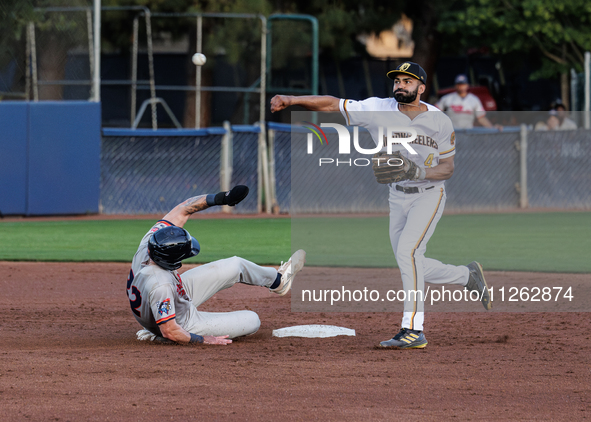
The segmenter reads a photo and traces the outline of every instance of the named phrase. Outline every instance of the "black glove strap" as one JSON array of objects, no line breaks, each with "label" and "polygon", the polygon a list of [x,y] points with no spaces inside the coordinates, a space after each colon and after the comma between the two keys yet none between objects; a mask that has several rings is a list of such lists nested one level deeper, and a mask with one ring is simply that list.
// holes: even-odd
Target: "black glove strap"
[{"label": "black glove strap", "polygon": [[220,192],[216,194],[215,195],[214,200],[214,204],[217,205],[225,205],[227,204],[227,200],[226,196],[230,193],[228,192]]},{"label": "black glove strap", "polygon": [[208,206],[225,205],[224,198],[225,200],[225,195],[229,193],[230,192],[220,192],[216,194],[208,194],[206,197],[206,202]]},{"label": "black glove strap", "polygon": [[210,194],[206,196],[206,202],[208,206],[221,205],[225,205],[234,206],[243,200],[248,194],[249,190],[247,186],[242,185],[238,185],[231,189],[230,191],[220,192],[216,194]]}]

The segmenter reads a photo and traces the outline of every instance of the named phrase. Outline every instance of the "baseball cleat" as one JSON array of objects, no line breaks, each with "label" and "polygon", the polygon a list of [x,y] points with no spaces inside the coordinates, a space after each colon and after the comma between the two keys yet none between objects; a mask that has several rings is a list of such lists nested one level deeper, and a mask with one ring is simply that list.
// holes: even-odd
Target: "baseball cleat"
[{"label": "baseball cleat", "polygon": [[296,274],[303,268],[305,262],[306,254],[305,250],[297,250],[290,258],[287,262],[281,264],[280,268],[278,269],[278,273],[282,274],[280,283],[278,287],[274,289],[270,289],[270,291],[279,295],[282,296],[288,293],[290,289]]},{"label": "baseball cleat", "polygon": [[428,343],[423,332],[409,329],[405,328],[402,328],[399,333],[395,335],[391,340],[385,341],[380,342],[379,347],[385,348],[408,349],[421,349],[426,347]]},{"label": "baseball cleat", "polygon": [[474,261],[467,265],[469,272],[469,279],[467,285],[464,287],[469,291],[477,291],[481,297],[481,301],[483,305],[486,310],[490,310],[492,308],[492,304],[490,298],[490,294],[483,272],[482,266],[478,262]]}]

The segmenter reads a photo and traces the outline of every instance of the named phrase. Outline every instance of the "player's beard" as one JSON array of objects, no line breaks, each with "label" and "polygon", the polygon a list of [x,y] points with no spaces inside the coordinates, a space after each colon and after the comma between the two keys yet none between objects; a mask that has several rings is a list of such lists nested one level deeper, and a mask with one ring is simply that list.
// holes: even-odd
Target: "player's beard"
[{"label": "player's beard", "polygon": [[398,103],[405,103],[407,104],[415,101],[418,95],[418,90],[419,86],[417,86],[417,88],[412,92],[405,93],[400,90],[394,93],[394,97]]}]

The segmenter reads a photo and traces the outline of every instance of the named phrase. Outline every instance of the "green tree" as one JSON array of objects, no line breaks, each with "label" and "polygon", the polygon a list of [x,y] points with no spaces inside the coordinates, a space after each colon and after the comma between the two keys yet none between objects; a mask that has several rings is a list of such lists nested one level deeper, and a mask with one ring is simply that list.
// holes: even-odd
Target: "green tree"
[{"label": "green tree", "polygon": [[561,75],[562,96],[565,101],[568,97],[568,73],[572,67],[581,72],[583,65],[583,52],[591,49],[591,3],[585,0],[567,0],[563,1],[543,0],[462,0],[453,2],[447,11],[442,13],[438,28],[449,40],[455,40],[457,47],[465,51],[469,47],[488,46],[494,54],[504,54],[519,53],[525,55],[533,52],[539,55],[541,64],[538,70],[531,75],[532,78],[549,78]]},{"label": "green tree", "polygon": [[[11,62],[24,63],[25,59],[25,36],[26,22],[31,19],[33,12],[33,7],[25,2],[0,2],[0,69],[5,69]],[[24,66],[18,66],[18,74],[9,90],[12,92],[20,92],[24,91],[24,70]]]},{"label": "green tree", "polygon": [[[0,67],[4,67],[9,62],[14,60],[18,65],[18,71],[12,87],[13,91],[24,91],[25,67],[25,36],[28,22],[35,22],[35,43],[37,54],[37,64],[39,80],[56,80],[63,79],[67,54],[68,50],[87,37],[86,18],[83,14],[78,19],[74,19],[62,13],[45,13],[34,9],[52,6],[87,6],[88,0],[20,0],[0,3]],[[38,87],[40,99],[61,99],[63,87],[58,85]]]},{"label": "green tree", "polygon": [[[438,2],[434,0],[395,1],[383,0],[320,0],[312,2],[300,0],[293,1],[277,1],[275,5],[278,11],[286,13],[293,12],[309,14],[318,17],[320,32],[320,47],[323,54],[330,55],[336,60],[341,60],[349,58],[354,55],[362,55],[366,54],[362,45],[355,40],[360,33],[378,33],[393,26],[400,18],[403,13],[413,20],[413,40],[415,44],[415,50],[412,60],[421,64],[429,75],[433,75],[441,43],[441,39],[438,29],[439,16],[447,9],[447,2]],[[431,78],[426,91],[430,91]]]}]

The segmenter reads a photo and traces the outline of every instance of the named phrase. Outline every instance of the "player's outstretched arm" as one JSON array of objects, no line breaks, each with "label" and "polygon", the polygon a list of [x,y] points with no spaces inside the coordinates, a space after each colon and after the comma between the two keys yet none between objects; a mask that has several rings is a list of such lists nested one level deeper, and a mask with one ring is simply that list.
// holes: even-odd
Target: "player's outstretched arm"
[{"label": "player's outstretched arm", "polygon": [[441,159],[436,167],[428,168],[426,170],[425,178],[431,180],[445,180],[449,179],[453,175],[454,169],[454,156],[447,158]]},{"label": "player's outstretched arm", "polygon": [[493,125],[490,121],[486,116],[483,116],[477,119],[480,124],[484,127],[491,128],[495,128],[502,132],[503,128],[501,125]]},{"label": "player's outstretched arm", "polygon": [[187,332],[173,319],[162,324],[159,327],[164,338],[179,343],[197,343],[221,345],[226,345],[232,343],[232,340],[228,338],[228,335],[222,336],[201,336]]},{"label": "player's outstretched arm", "polygon": [[298,105],[312,111],[339,112],[339,99],[331,96],[298,96],[276,95],[271,100],[271,112],[273,113],[284,109],[290,106]]},{"label": "player's outstretched arm", "polygon": [[247,186],[239,185],[233,188],[229,191],[225,191],[214,194],[196,196],[188,199],[175,207],[167,214],[162,218],[179,227],[183,227],[191,215],[195,213],[206,209],[212,206],[225,205],[234,206],[243,200],[248,194],[249,190]]}]

